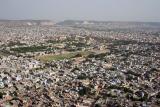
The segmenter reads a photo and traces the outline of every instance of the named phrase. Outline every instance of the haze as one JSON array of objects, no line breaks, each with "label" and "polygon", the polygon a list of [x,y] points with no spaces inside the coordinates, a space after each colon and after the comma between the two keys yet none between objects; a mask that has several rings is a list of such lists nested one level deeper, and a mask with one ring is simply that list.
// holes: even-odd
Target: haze
[{"label": "haze", "polygon": [[93,20],[114,21],[145,21],[156,22],[160,22],[160,0],[0,0],[0,19],[12,19],[16,20],[23,19],[48,19],[52,20],[59,21],[67,19],[84,20]]}]

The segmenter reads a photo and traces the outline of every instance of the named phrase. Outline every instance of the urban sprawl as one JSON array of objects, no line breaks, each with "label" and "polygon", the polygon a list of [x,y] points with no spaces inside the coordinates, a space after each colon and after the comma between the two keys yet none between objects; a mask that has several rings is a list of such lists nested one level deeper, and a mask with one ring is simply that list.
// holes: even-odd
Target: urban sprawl
[{"label": "urban sprawl", "polygon": [[54,23],[47,20],[25,20],[17,21],[1,20],[0,23],[0,107],[160,107],[160,23],[130,22],[109,22],[87,21],[74,21],[70,20],[58,23]]}]

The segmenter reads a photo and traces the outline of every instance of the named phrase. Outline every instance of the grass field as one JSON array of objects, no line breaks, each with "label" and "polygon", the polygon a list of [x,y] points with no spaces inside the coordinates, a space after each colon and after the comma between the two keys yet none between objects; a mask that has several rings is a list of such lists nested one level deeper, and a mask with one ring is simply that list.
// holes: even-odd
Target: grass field
[{"label": "grass field", "polygon": [[54,60],[58,60],[69,59],[77,57],[75,56],[79,54],[80,54],[85,57],[86,56],[87,56],[91,53],[93,52],[88,51],[86,51],[82,52],[84,51],[80,52],[79,51],[77,52],[72,52],[61,54],[55,55],[51,54],[39,56],[38,56],[35,58],[40,60],[41,61],[46,62],[50,61],[49,62]]},{"label": "grass field", "polygon": [[34,52],[45,51],[47,48],[47,46],[27,46],[29,47],[24,47],[12,48],[9,50],[19,53]]}]

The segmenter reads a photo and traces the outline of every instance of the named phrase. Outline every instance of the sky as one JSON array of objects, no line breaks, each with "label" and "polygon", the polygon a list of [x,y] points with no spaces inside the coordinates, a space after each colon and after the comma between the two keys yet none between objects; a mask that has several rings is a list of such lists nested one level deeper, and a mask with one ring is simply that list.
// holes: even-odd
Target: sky
[{"label": "sky", "polygon": [[112,21],[133,21],[154,22],[160,22],[160,0],[0,0],[0,19],[11,19],[15,20],[34,19],[47,19],[56,21],[69,20],[67,19],[78,20],[91,20]]}]

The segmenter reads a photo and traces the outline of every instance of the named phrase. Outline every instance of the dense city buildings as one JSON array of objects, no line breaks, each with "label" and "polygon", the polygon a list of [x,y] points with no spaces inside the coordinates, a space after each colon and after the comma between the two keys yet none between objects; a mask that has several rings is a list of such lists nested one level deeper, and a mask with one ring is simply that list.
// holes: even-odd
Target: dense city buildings
[{"label": "dense city buildings", "polygon": [[74,107],[160,107],[160,23],[124,22],[109,22],[87,21],[73,21],[71,20],[58,23],[57,24],[47,20],[39,21],[34,20],[18,21],[5,21],[3,19],[0,23],[0,106],[5,107]]}]

